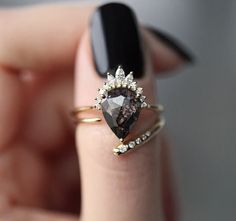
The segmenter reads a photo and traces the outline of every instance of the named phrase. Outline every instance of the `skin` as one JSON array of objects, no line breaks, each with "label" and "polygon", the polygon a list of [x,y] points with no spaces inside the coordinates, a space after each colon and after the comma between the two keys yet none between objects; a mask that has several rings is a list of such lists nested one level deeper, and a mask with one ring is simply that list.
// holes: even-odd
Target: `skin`
[{"label": "skin", "polygon": [[[103,79],[99,78],[94,68],[89,39],[89,18],[95,7],[86,5],[80,6],[46,5],[15,9],[0,9],[0,164],[0,220],[26,221],[30,220],[39,221],[65,221],[80,220],[89,221],[94,220],[99,221],[110,220],[115,221],[136,220],[160,220],[162,215],[169,221],[176,220],[177,215],[170,161],[169,146],[166,138],[162,133],[138,150],[120,157],[115,157],[112,153],[112,149],[117,143],[117,139],[106,124],[88,125],[83,124],[75,128],[69,114],[74,105],[91,105],[97,94],[96,89],[101,86]],[[154,80],[155,74],[164,75],[166,71],[172,70],[181,66],[184,62],[177,54],[140,26],[143,42],[145,46],[146,70],[145,77],[138,82],[143,86],[145,94],[151,103],[156,101]],[[140,125],[146,123],[141,119]]]}]

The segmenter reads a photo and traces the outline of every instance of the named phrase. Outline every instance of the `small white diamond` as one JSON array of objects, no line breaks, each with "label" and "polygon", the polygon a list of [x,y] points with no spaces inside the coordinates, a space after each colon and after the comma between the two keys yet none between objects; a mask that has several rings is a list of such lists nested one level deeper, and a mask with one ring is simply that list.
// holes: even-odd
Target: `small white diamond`
[{"label": "small white diamond", "polygon": [[119,66],[116,71],[115,76],[117,79],[121,79],[121,80],[125,79],[125,73],[123,69]]},{"label": "small white diamond", "polygon": [[146,99],[146,96],[141,96],[140,99],[141,103],[142,102]]},{"label": "small white diamond", "polygon": [[131,90],[135,91],[137,86],[137,83],[136,82],[132,82],[130,85]]},{"label": "small white diamond", "polygon": [[147,137],[144,133],[141,137],[143,141],[147,139]]},{"label": "small white diamond", "polygon": [[116,81],[116,87],[118,87],[118,88],[122,86],[122,80],[118,79]]},{"label": "small white diamond", "polygon": [[96,99],[95,97],[95,105],[96,109],[100,110],[101,108],[101,98],[97,97]]},{"label": "small white diamond", "polygon": [[147,107],[149,105],[145,102],[144,101],[141,105],[142,108]]},{"label": "small white diamond", "polygon": [[101,110],[101,106],[100,103],[95,103],[95,108],[99,110]]},{"label": "small white diamond", "polygon": [[113,150],[114,153],[119,153],[121,151],[117,148],[116,148],[114,149]]},{"label": "small white diamond", "polygon": [[143,92],[143,88],[139,87],[136,89],[136,93],[138,94],[142,94]]},{"label": "small white diamond", "polygon": [[145,135],[148,137],[152,134],[151,133],[150,131],[146,131]]},{"label": "small white diamond", "polygon": [[126,81],[124,81],[126,80],[122,81],[122,87],[124,87],[124,88],[128,86],[126,85],[128,85]]},{"label": "small white diamond", "polygon": [[110,81],[114,79],[114,76],[112,74],[108,73],[107,74],[107,80]]},{"label": "small white diamond", "polygon": [[127,151],[128,147],[128,145],[122,145],[120,148],[120,152],[123,153]]},{"label": "small white diamond", "polygon": [[135,144],[140,144],[142,142],[141,138],[137,138],[135,142],[137,143]]},{"label": "small white diamond", "polygon": [[115,88],[115,79],[110,81],[108,83],[109,88]]},{"label": "small white diamond", "polygon": [[95,100],[96,103],[101,103],[101,101],[102,101],[100,97],[96,97]]},{"label": "small white diamond", "polygon": [[105,90],[109,90],[110,89],[108,83],[107,82],[103,84],[103,89]]},{"label": "small white diamond", "polygon": [[134,141],[130,141],[128,146],[130,147],[128,148],[132,148],[131,149],[135,147],[135,142]]},{"label": "small white diamond", "polygon": [[102,95],[106,96],[107,94],[107,89],[106,91],[103,87],[102,89],[99,89],[99,94]]},{"label": "small white diamond", "polygon": [[129,84],[131,84],[132,83],[134,78],[133,77],[133,72],[131,72],[126,76],[125,81]]}]

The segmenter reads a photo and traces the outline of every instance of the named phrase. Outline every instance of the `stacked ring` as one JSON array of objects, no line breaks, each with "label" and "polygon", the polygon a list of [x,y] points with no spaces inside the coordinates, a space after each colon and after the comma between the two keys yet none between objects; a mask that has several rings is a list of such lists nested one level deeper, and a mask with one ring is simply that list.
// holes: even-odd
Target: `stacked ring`
[{"label": "stacked ring", "polygon": [[[104,118],[108,125],[114,133],[120,140],[120,144],[112,150],[115,155],[124,154],[131,150],[135,149],[140,146],[147,142],[160,132],[165,125],[165,121],[164,117],[161,117],[160,114],[163,110],[163,105],[151,105],[145,102],[146,98],[143,94],[143,89],[137,86],[137,82],[135,82],[133,77],[133,73],[131,71],[126,77],[124,71],[120,65],[116,71],[114,77],[111,73],[107,73],[107,81],[104,83],[102,88],[98,90],[100,95],[95,99],[96,101],[94,106],[86,106],[76,107],[72,112],[73,118],[74,116],[76,124],[85,123],[91,123],[103,121],[101,117],[81,117],[81,113],[95,110],[99,111],[102,110]],[[153,124],[145,131],[137,137],[126,140],[126,138],[129,133],[131,128],[138,119],[141,111],[148,110],[152,111],[156,114],[156,118]]]}]

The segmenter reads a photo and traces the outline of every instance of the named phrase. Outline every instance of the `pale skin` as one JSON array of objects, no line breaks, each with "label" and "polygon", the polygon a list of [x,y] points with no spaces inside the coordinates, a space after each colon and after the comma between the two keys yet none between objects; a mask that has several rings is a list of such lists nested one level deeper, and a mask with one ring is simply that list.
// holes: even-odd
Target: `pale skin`
[{"label": "pale skin", "polygon": [[[10,10],[0,9],[0,164],[0,220],[27,221],[70,221],[74,220],[91,221],[127,221],[159,220],[162,215],[169,221],[174,221],[177,216],[167,141],[162,133],[138,150],[119,157],[113,155],[112,150],[119,142],[105,123],[93,125],[80,125],[75,129],[69,114],[74,106],[93,104],[94,99],[97,95],[97,90],[104,80],[97,75],[94,67],[89,38],[89,19],[94,7],[90,6],[66,6],[44,5]],[[146,71],[145,76],[140,82],[150,103],[156,103],[155,74],[164,75],[166,71],[172,70],[181,66],[184,62],[176,53],[156,39],[140,25],[146,58]],[[79,215],[69,215],[65,212],[79,213]]]}]

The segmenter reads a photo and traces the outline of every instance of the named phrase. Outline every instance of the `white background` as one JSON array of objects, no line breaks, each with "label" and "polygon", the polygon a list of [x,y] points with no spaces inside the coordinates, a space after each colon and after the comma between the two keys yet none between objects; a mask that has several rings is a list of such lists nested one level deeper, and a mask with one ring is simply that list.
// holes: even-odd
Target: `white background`
[{"label": "white background", "polygon": [[[179,187],[181,200],[182,221],[228,221],[235,220],[236,214],[236,23],[236,2],[232,0],[225,1],[211,0],[145,0],[124,1],[131,5],[137,13],[140,21],[146,24],[151,24],[158,28],[168,32],[180,40],[192,50],[197,58],[194,65],[178,71],[180,74],[172,78],[158,80],[160,102],[165,105],[167,110],[166,114],[171,142],[175,170]],[[37,2],[48,2],[33,0],[0,0],[0,6],[11,6]]]}]

